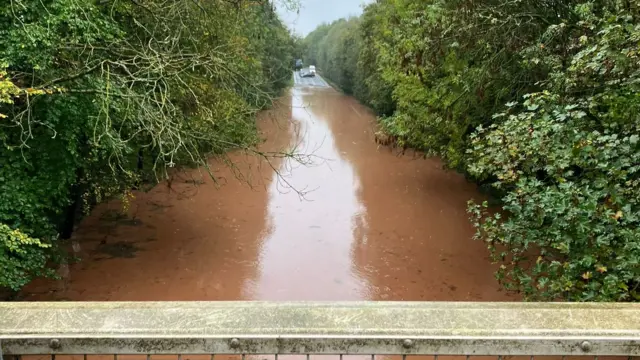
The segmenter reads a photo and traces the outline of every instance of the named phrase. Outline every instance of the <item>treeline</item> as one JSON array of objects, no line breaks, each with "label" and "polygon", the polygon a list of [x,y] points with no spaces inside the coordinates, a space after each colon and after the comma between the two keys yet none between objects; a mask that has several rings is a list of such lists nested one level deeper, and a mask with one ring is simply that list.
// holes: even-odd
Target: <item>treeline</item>
[{"label": "treeline", "polygon": [[233,148],[251,146],[257,139],[253,114],[267,106],[290,82],[294,40],[276,15],[274,4],[268,0],[91,0],[11,0],[0,4],[0,197],[0,287],[19,289],[36,276],[51,274],[48,266],[56,253],[56,240],[69,236],[78,218],[96,204],[114,196],[122,196],[125,204],[132,188],[165,178],[170,168],[182,165],[206,165],[206,157]]},{"label": "treeline", "polygon": [[497,278],[508,288],[521,292],[528,300],[640,301],[640,0],[379,0],[365,7],[363,16],[321,26],[305,38],[307,63],[316,63],[322,74],[380,114],[379,125],[399,143],[441,157],[449,167],[457,169],[481,184],[491,184],[499,196],[501,210],[470,202],[469,211],[477,232],[476,237],[485,241],[499,267]]}]

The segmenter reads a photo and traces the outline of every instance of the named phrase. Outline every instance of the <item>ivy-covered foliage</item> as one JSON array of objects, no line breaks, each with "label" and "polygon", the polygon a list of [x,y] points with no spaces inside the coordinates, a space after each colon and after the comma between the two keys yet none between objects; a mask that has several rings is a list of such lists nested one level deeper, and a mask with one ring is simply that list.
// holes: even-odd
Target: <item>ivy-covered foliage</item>
[{"label": "ivy-covered foliage", "polygon": [[346,49],[346,34],[336,34],[340,22],[321,27],[308,37],[309,56],[315,56],[324,74],[340,86],[356,83],[354,94],[381,114],[380,123],[397,141],[443,158],[448,166],[462,171],[480,183],[493,185],[500,199],[501,209],[471,203],[469,209],[479,239],[486,241],[500,267],[497,276],[504,285],[534,300],[611,301],[640,301],[640,108],[640,2],[636,0],[480,0],[379,0],[367,6],[361,18],[348,20],[359,24],[356,40],[359,53],[344,70],[356,64],[355,76],[347,81],[339,77],[340,70],[326,71],[325,65],[341,66],[331,49]]},{"label": "ivy-covered foliage", "polygon": [[542,85],[543,91],[525,95],[521,101],[510,103],[504,111],[495,115],[496,123],[472,136],[470,170],[474,175],[496,177],[496,185],[508,191],[502,200],[509,215],[505,221],[494,215],[482,219],[478,207],[471,207],[478,218],[478,235],[487,241],[499,261],[509,258],[510,263],[499,271],[499,278],[511,287],[522,290],[530,297],[551,300],[561,296],[568,300],[587,301],[640,301],[640,107],[640,19],[622,2],[607,4],[585,3],[574,6],[575,22],[558,24],[549,28],[537,49],[530,49],[530,56],[549,66],[549,75]]},{"label": "ivy-covered foliage", "polygon": [[49,275],[50,271],[46,269],[47,254],[45,250],[51,246],[44,243],[37,239],[30,237],[18,230],[12,229],[4,224],[0,224],[0,250],[3,255],[0,259],[0,284],[13,290],[18,290],[29,282],[34,275]]},{"label": "ivy-covered foliage", "polygon": [[183,165],[206,165],[205,158],[211,154],[220,154],[230,148],[251,146],[257,139],[253,115],[272,101],[290,82],[294,40],[275,13],[275,6],[270,0],[170,0],[13,0],[0,4],[0,167],[0,287],[21,287],[33,276],[41,274],[55,239],[69,235],[78,214],[106,198],[123,193],[142,180],[157,180],[167,176],[167,168]]}]

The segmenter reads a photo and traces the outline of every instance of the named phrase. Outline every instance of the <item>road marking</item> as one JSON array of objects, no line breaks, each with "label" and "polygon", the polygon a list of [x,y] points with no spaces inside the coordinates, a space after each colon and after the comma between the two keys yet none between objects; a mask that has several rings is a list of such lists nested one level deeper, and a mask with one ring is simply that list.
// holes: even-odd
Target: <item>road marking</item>
[{"label": "road marking", "polygon": [[351,109],[355,112],[356,112],[356,113],[359,117],[363,117],[362,116],[356,109],[353,105],[350,105]]}]

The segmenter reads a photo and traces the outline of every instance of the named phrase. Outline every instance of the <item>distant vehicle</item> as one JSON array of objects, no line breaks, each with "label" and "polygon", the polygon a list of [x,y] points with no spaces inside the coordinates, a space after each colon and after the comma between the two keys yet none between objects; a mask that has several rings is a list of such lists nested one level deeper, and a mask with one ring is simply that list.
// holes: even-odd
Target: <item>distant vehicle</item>
[{"label": "distant vehicle", "polygon": [[303,63],[302,59],[298,59],[295,61],[295,65],[294,67],[296,71],[298,71],[302,69],[303,67]]},{"label": "distant vehicle", "polygon": [[316,69],[314,65],[310,65],[307,69],[302,72],[302,77],[315,77],[316,73]]}]

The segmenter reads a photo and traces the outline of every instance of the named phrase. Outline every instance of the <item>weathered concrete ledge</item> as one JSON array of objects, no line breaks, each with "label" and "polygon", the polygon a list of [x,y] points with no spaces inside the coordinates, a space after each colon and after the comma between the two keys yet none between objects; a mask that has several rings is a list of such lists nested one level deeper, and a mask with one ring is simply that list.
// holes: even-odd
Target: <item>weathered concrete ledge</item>
[{"label": "weathered concrete ledge", "polygon": [[640,304],[561,303],[361,302],[321,303],[217,302],[73,302],[50,303],[0,303],[0,339],[5,354],[33,354],[50,353],[73,354],[156,354],[235,353],[258,354],[436,354],[516,355],[640,355]]}]

